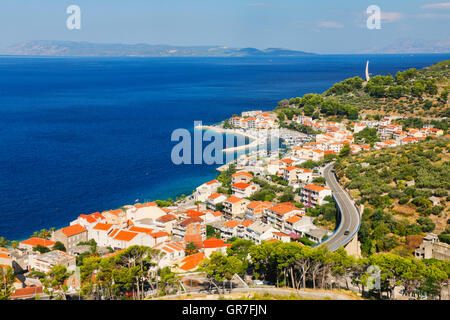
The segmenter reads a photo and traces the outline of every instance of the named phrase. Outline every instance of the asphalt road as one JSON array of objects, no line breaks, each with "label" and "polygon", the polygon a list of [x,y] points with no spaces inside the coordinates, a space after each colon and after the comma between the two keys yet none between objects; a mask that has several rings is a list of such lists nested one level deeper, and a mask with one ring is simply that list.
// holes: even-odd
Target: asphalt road
[{"label": "asphalt road", "polygon": [[[347,194],[341,187],[338,182],[333,171],[333,163],[331,163],[325,167],[323,173],[325,179],[328,187],[332,190],[333,195],[340,209],[341,219],[340,224],[333,234],[320,245],[326,244],[331,251],[335,250],[351,241],[359,229],[361,221],[360,216],[353,202]],[[343,234],[348,231],[348,235]]]}]

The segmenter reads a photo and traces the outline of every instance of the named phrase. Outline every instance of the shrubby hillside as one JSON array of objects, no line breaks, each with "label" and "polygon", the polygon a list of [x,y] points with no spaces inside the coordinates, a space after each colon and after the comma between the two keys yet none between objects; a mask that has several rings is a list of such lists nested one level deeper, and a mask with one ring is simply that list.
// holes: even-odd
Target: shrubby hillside
[{"label": "shrubby hillside", "polygon": [[446,60],[425,68],[418,70],[412,68],[392,75],[378,75],[373,77],[367,82],[359,77],[354,77],[335,84],[322,94],[307,94],[301,97],[286,99],[279,102],[277,110],[285,113],[288,118],[290,113],[303,114],[314,117],[327,116],[345,117],[349,119],[357,119],[360,113],[372,115],[398,114],[405,116],[444,117],[450,117],[450,109],[448,105],[448,93],[450,89],[450,60]]},{"label": "shrubby hillside", "polygon": [[358,204],[365,205],[359,237],[364,254],[393,250],[404,255],[411,253],[413,248],[409,246],[415,237],[430,232],[439,233],[442,241],[447,237],[450,231],[449,225],[450,199],[449,193],[450,187],[450,160],[449,150],[450,142],[448,138],[435,139],[416,144],[411,144],[391,149],[385,149],[352,155],[338,160],[335,166],[341,183],[353,196]]}]

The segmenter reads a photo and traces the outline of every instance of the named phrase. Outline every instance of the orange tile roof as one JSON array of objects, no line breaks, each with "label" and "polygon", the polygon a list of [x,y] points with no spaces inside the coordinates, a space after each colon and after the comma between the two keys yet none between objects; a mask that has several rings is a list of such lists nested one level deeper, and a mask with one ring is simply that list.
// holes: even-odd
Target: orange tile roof
[{"label": "orange tile roof", "polygon": [[198,234],[186,234],[184,237],[184,242],[187,247],[188,242],[189,243],[193,243],[196,245],[197,249],[199,249],[203,248],[203,238],[201,234],[197,233]]},{"label": "orange tile roof", "polygon": [[111,224],[101,223],[97,223],[93,229],[96,230],[101,230],[106,231],[110,229],[113,225]]},{"label": "orange tile roof", "polygon": [[291,165],[294,161],[294,160],[287,158],[283,159],[281,161],[289,165],[290,163]]},{"label": "orange tile roof", "polygon": [[155,230],[150,228],[138,227],[134,226],[128,229],[128,230],[132,232],[143,233],[144,233],[149,235]]},{"label": "orange tile roof", "polygon": [[176,218],[174,215],[170,214],[165,214],[167,215],[164,215],[156,219],[156,220],[164,223],[169,222],[177,219]]},{"label": "orange tile roof", "polygon": [[254,201],[250,202],[247,206],[247,208],[255,209],[261,206],[262,206],[263,203],[260,201]]},{"label": "orange tile roof", "polygon": [[227,201],[225,202],[233,203],[237,203],[243,200],[243,199],[240,198],[235,196],[231,196],[225,200]]},{"label": "orange tile roof", "polygon": [[86,220],[86,221],[90,223],[94,223],[98,221],[96,220],[100,220],[105,219],[103,215],[98,212],[96,212],[89,215],[80,215],[79,218],[82,218]]},{"label": "orange tile roof", "polygon": [[180,268],[186,271],[194,269],[206,258],[205,254],[202,252],[201,252],[188,256],[182,260],[183,265]]},{"label": "orange tile roof", "polygon": [[286,218],[286,222],[292,223],[293,224],[301,220],[302,220],[302,218],[296,215],[295,215],[291,217],[287,219]]},{"label": "orange tile roof", "polygon": [[205,184],[209,185],[217,183],[220,183],[216,180],[213,180],[208,182]]},{"label": "orange tile roof", "polygon": [[109,237],[114,237],[117,233],[119,230],[120,229],[115,228],[117,229],[113,229],[111,233],[108,234]]},{"label": "orange tile roof", "polygon": [[246,220],[241,223],[244,227],[248,227],[250,225],[254,223],[254,221],[250,220]]},{"label": "orange tile roof", "polygon": [[237,183],[236,183],[231,186],[239,189],[245,189],[249,187],[250,187],[250,185],[246,183],[241,182]]},{"label": "orange tile roof", "polygon": [[115,240],[124,241],[128,242],[135,238],[138,234],[139,233],[133,232],[122,230],[114,237]]},{"label": "orange tile roof", "polygon": [[76,225],[69,226],[61,229],[64,234],[66,237],[70,237],[87,231],[84,227],[79,224],[74,224]]},{"label": "orange tile roof", "polygon": [[0,258],[10,259],[9,255],[8,255],[4,253],[0,252]]},{"label": "orange tile roof", "polygon": [[273,232],[272,234],[282,237],[289,237],[289,235],[282,232]]},{"label": "orange tile roof", "polygon": [[204,220],[198,217],[191,217],[181,222],[180,225],[185,226],[186,226],[193,223],[200,223],[204,222]]},{"label": "orange tile roof", "polygon": [[153,238],[158,238],[167,236],[168,238],[170,235],[170,234],[164,231],[161,231],[157,232],[150,234]]},{"label": "orange tile roof", "polygon": [[139,208],[150,207],[157,206],[156,202],[147,202],[149,203],[139,204],[135,204],[134,206],[135,208]]},{"label": "orange tile roof", "polygon": [[310,190],[315,191],[321,192],[320,191],[324,190],[328,190],[330,189],[321,186],[315,185],[307,185],[303,188]]},{"label": "orange tile roof", "polygon": [[213,200],[221,196],[221,194],[217,193],[212,193],[208,198]]},{"label": "orange tile roof", "polygon": [[271,211],[282,215],[283,215],[294,210],[298,210],[298,208],[294,205],[291,203],[279,203],[268,209]]},{"label": "orange tile roof", "polygon": [[224,215],[223,214],[223,213],[219,211],[214,211],[216,212],[211,212],[212,215],[216,217]]},{"label": "orange tile roof", "polygon": [[243,175],[247,176],[248,177],[253,178],[253,175],[247,172],[244,171],[240,171],[242,172],[239,172],[232,174],[232,177],[237,177]]},{"label": "orange tile roof", "polygon": [[56,242],[46,239],[45,239],[34,237],[31,238],[23,241],[19,242],[26,245],[30,245],[34,247],[38,245],[40,245],[46,247],[53,246]]},{"label": "orange tile roof", "polygon": [[43,293],[43,287],[41,286],[37,286],[39,287],[28,287],[24,288],[16,289],[11,296],[12,299],[18,299],[31,298],[37,294],[39,294]]},{"label": "orange tile roof", "polygon": [[225,245],[223,240],[212,237],[212,238],[205,240],[203,243],[204,248],[213,248],[224,247]]},{"label": "orange tile roof", "polygon": [[239,222],[235,220],[231,220],[227,221],[222,225],[229,228],[233,228],[232,229],[238,226],[239,224],[240,226],[240,222]]},{"label": "orange tile roof", "polygon": [[199,217],[205,215],[205,213],[203,212],[198,211],[190,209],[188,210],[186,210],[185,213],[187,213],[188,216],[193,217]]}]

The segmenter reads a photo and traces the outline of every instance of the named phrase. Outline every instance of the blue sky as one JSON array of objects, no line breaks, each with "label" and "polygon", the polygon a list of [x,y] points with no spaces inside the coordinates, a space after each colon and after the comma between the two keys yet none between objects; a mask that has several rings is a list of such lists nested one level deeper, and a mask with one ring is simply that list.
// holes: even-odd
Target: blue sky
[{"label": "blue sky", "polygon": [[[232,47],[254,47],[258,48],[279,47],[322,53],[347,53],[356,52],[373,47],[384,47],[396,40],[404,38],[434,41],[450,39],[450,2],[426,0],[340,0],[168,0],[43,0],[39,1],[25,0],[0,0],[0,47],[26,40],[63,40],[78,41],[164,44],[181,45],[224,45]],[[374,3],[382,9],[382,30],[368,30],[366,26],[366,8]],[[67,18],[66,8],[72,4],[80,6],[82,15],[81,30],[67,30],[65,22]]]}]

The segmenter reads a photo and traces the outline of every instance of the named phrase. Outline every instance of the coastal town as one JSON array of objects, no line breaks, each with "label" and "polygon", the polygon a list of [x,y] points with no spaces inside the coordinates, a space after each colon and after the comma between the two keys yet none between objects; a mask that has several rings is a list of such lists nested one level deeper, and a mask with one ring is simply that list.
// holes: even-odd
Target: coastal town
[{"label": "coastal town", "polygon": [[[405,128],[396,122],[402,117],[394,116],[381,117],[377,120],[369,117],[338,122],[296,114],[290,119],[280,119],[275,111],[244,111],[240,116],[235,115],[218,125],[207,128],[254,137],[267,137],[268,133],[276,130],[282,142],[280,149],[272,150],[261,148],[252,150],[254,140],[244,147],[246,152],[233,161],[218,168],[220,174],[217,178],[199,185],[192,194],[173,202],[161,201],[129,204],[119,208],[93,213],[83,213],[76,217],[65,226],[0,249],[0,266],[5,270],[10,266],[14,271],[11,299],[24,299],[47,298],[51,295],[39,276],[50,273],[57,266],[64,266],[70,274],[63,280],[65,295],[79,295],[82,285],[79,265],[82,257],[89,257],[95,250],[95,255],[100,258],[116,256],[135,246],[145,246],[156,250],[161,254],[151,268],[152,273],[167,267],[180,277],[192,275],[202,269],[202,263],[216,252],[226,255],[233,242],[240,238],[255,244],[270,242],[296,243],[301,246],[316,247],[332,235],[336,227],[336,216],[327,219],[319,218],[311,212],[331,205],[334,209],[333,193],[324,178],[324,167],[338,157],[418,143],[432,139],[450,139],[449,135],[429,124],[421,128]],[[415,257],[450,260],[450,245],[440,242],[432,232],[417,245]],[[377,141],[370,143],[358,137],[358,133],[375,129]],[[237,279],[247,286],[257,284],[259,280],[246,277],[242,279],[236,274]],[[152,298],[156,293],[155,289],[149,288],[141,293],[140,298]],[[186,285],[180,280],[181,286],[175,292],[186,293]],[[307,129],[302,132],[288,128],[297,125]],[[93,270],[92,277],[97,275]]]}]

